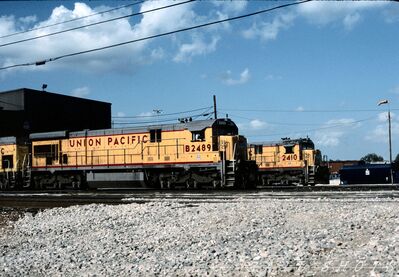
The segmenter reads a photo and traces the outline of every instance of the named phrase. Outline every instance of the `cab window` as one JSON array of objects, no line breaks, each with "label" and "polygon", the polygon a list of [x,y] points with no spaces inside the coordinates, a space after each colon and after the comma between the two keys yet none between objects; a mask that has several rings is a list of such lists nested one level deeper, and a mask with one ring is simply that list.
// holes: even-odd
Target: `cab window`
[{"label": "cab window", "polygon": [[47,165],[52,164],[53,161],[58,160],[58,145],[56,144],[50,144],[46,145],[40,145],[34,146],[34,155],[35,157],[39,157],[46,158],[46,163]]},{"label": "cab window", "polygon": [[192,141],[204,141],[205,139],[205,130],[200,130],[202,131],[193,131],[192,134]]},{"label": "cab window", "polygon": [[150,130],[150,142],[161,142],[161,133],[162,135],[161,129],[152,129],[154,130]]},{"label": "cab window", "polygon": [[262,154],[263,152],[263,146],[261,145],[254,145],[254,148],[255,154]]},{"label": "cab window", "polygon": [[284,146],[285,148],[285,154],[292,154],[295,152],[293,150],[294,146]]}]

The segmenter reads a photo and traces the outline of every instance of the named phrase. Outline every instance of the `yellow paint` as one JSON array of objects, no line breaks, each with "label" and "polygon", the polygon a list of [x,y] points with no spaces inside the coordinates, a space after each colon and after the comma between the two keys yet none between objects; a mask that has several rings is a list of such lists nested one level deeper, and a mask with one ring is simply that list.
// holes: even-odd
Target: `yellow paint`
[{"label": "yellow paint", "polygon": [[254,146],[248,147],[248,155],[250,160],[255,160],[260,169],[287,168],[301,167],[305,167],[305,162],[307,166],[315,166],[315,151],[317,150],[312,149],[300,150],[299,144],[295,144],[292,149],[292,153],[286,153],[286,148],[282,145],[263,145],[262,150],[262,154],[255,154]]},{"label": "yellow paint", "polygon": [[[28,147],[26,146],[22,146],[14,144],[7,144],[5,145],[0,145],[0,172],[14,172],[21,169],[24,164],[24,160],[25,162],[25,166],[27,161],[28,155]],[[5,156],[12,156],[11,160],[13,165],[10,169],[8,162],[4,162],[4,164],[3,163]]]},{"label": "yellow paint", "polygon": [[[233,159],[234,136],[220,136],[217,141],[220,145],[219,149],[213,149],[213,143],[212,128],[206,128],[204,139],[199,141],[193,141],[192,134],[189,130],[165,131],[162,132],[160,142],[150,142],[150,132],[118,135],[95,136],[63,139],[59,140],[54,140],[36,141],[32,142],[33,151],[32,162],[32,167],[59,167],[66,166],[70,167],[81,166],[100,166],[117,165],[121,166],[128,165],[142,165],[184,163],[208,162],[215,163],[220,162],[221,158],[219,151],[226,151],[226,159]],[[36,149],[40,149],[40,147],[44,148],[53,149],[46,154],[37,153]]]}]

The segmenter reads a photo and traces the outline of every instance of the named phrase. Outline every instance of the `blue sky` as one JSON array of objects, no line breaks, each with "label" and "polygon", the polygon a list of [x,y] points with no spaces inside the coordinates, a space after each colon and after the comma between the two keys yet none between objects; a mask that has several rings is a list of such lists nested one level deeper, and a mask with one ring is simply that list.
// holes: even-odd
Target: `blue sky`
[{"label": "blue sky", "polygon": [[[399,152],[399,3],[382,1],[336,2],[314,1],[239,20],[78,56],[62,59],[39,66],[19,67],[0,71],[0,91],[25,87],[39,89],[43,83],[48,84],[48,91],[111,102],[115,123],[133,123],[176,118],[183,115],[165,116],[169,114],[212,106],[212,94],[217,96],[219,116],[229,115],[239,126],[241,132],[252,142],[277,140],[283,137],[311,137],[319,149],[331,159],[357,159],[372,151],[388,159],[388,146],[387,105],[377,107],[378,100],[389,99],[392,112],[393,157]],[[31,41],[0,47],[0,67],[37,61],[162,33],[277,6],[291,2],[285,1],[198,1],[163,10]],[[130,1],[0,1],[0,36],[76,18],[136,2]],[[136,5],[65,24],[0,39],[0,44],[45,34],[106,19],[177,3],[173,1],[147,1]],[[154,118],[154,109],[162,110],[161,115]],[[184,114],[192,117],[205,110]]]}]

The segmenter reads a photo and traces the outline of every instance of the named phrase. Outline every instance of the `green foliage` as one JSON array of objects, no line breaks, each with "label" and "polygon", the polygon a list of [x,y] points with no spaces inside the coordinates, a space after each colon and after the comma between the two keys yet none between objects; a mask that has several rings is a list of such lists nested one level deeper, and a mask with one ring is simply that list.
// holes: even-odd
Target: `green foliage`
[{"label": "green foliage", "polygon": [[380,162],[384,161],[383,157],[378,155],[375,153],[370,153],[366,155],[359,160],[366,162],[367,163],[376,162]]}]

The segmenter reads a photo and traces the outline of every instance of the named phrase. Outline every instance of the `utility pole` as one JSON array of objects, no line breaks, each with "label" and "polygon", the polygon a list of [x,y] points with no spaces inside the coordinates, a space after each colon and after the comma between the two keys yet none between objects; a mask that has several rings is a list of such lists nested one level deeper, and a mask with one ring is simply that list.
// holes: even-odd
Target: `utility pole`
[{"label": "utility pole", "polygon": [[394,183],[394,179],[393,181],[394,175],[393,177],[392,162],[392,146],[391,129],[391,118],[390,109],[390,105],[389,101],[385,99],[386,100],[381,100],[378,104],[378,106],[385,104],[388,104],[388,122],[389,140],[389,150],[390,168],[391,182],[392,186]]},{"label": "utility pole", "polygon": [[214,118],[217,119],[217,108],[216,101],[216,97],[217,96],[213,95],[213,99],[214,113]]}]

